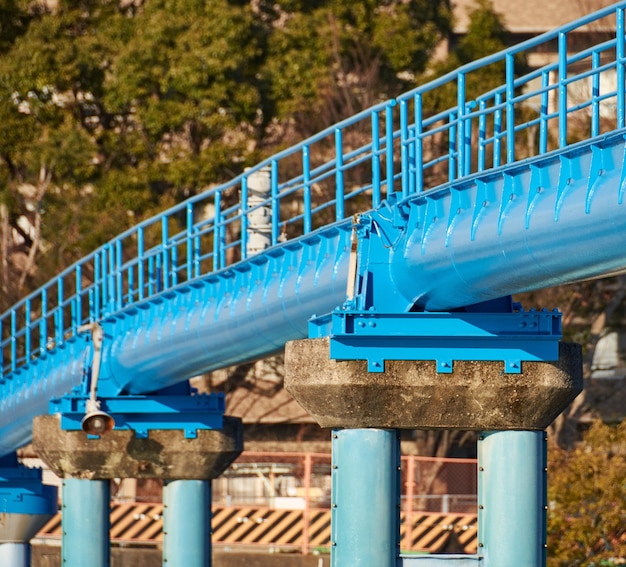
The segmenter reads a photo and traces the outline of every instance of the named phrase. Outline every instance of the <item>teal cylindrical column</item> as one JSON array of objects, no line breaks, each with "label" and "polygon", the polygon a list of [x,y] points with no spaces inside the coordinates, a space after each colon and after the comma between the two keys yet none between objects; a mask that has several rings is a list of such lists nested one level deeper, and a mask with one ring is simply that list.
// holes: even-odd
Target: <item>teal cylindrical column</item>
[{"label": "teal cylindrical column", "polygon": [[545,431],[498,431],[481,433],[478,444],[478,531],[478,554],[484,556],[484,567],[545,567],[546,558],[546,477],[547,457]]},{"label": "teal cylindrical column", "polygon": [[400,460],[399,439],[397,430],[364,429],[333,430],[332,441],[332,464],[331,567],[395,567],[399,553],[399,476]]},{"label": "teal cylindrical column", "polygon": [[209,567],[211,563],[211,480],[176,480],[166,482],[163,491],[163,502],[164,506],[163,517],[163,565],[167,567]]},{"label": "teal cylindrical column", "polygon": [[29,567],[31,563],[30,543],[2,543],[0,546],[0,565],[10,567]]},{"label": "teal cylindrical column", "polygon": [[63,480],[62,497],[62,562],[63,567],[110,567],[110,538],[109,534],[110,520],[110,486],[108,480],[89,480],[72,478]]}]

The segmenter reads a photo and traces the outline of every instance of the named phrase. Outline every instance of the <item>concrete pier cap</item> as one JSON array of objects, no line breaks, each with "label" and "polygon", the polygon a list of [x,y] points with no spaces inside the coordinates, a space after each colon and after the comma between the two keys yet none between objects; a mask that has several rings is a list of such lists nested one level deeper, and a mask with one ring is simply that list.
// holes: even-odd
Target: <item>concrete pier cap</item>
[{"label": "concrete pier cap", "polygon": [[523,362],[521,374],[505,374],[503,361],[455,361],[453,373],[447,374],[437,373],[435,361],[386,361],[384,373],[368,373],[366,360],[334,360],[329,357],[329,338],[297,340],[287,343],[285,353],[285,388],[323,428],[461,429],[468,430],[544,430],[582,390],[582,351],[579,344],[559,342],[559,360],[552,362]]},{"label": "concrete pier cap", "polygon": [[198,430],[196,439],[185,438],[183,430],[151,430],[147,438],[138,438],[133,430],[113,430],[99,438],[91,438],[81,431],[67,431],[61,429],[59,416],[55,415],[42,415],[33,419],[33,449],[58,477],[97,480],[104,480],[114,478],[161,478],[167,480],[205,480],[218,477],[237,457],[243,451],[243,427],[240,418],[224,416],[222,430]]}]

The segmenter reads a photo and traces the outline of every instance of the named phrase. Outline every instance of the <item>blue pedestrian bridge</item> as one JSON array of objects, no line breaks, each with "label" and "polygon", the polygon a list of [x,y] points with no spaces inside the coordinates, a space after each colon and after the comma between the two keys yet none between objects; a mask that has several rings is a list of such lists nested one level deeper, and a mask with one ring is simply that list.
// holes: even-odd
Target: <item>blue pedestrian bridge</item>
[{"label": "blue pedestrian bridge", "polygon": [[[486,310],[511,294],[622,273],[626,268],[626,183],[625,2],[618,2],[595,14],[460,68],[391,100],[383,101],[267,159],[234,178],[134,226],[74,264],[0,316],[0,455],[8,455],[31,440],[33,417],[49,412],[49,402],[74,390],[86,394],[98,360],[98,395],[110,398],[156,392],[200,374],[280,352],[287,341],[308,337],[308,320],[337,309],[402,313]],[[559,55],[542,67],[530,69],[521,64],[525,57],[550,45]],[[593,28],[613,31],[594,35],[595,43],[576,53],[569,50],[577,33]]]}]

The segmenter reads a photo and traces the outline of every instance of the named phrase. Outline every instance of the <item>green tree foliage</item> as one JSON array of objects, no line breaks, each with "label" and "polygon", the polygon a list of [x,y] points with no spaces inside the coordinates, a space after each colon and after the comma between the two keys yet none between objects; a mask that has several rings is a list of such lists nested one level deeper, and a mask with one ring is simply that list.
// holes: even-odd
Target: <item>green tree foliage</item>
[{"label": "green tree foliage", "polygon": [[[2,264],[6,267],[2,288],[9,302],[7,270],[18,270],[16,294],[45,280],[61,268],[154,211],[234,175],[264,153],[275,150],[277,141],[287,143],[294,124],[301,137],[408,87],[406,76],[423,71],[436,45],[450,29],[449,0],[363,0],[348,3],[337,0],[254,2],[227,0],[146,0],[142,2],[115,2],[111,0],[60,0],[55,4],[33,4],[23,0],[0,0],[0,201],[4,206]],[[35,277],[33,263],[43,249],[48,251]],[[8,249],[6,236],[20,234]]]},{"label": "green tree foliage", "polygon": [[32,253],[47,248],[46,269],[30,282],[31,287],[158,208],[240,172],[259,138],[261,99],[257,69],[263,57],[263,32],[250,7],[225,1],[155,0],[141,4],[111,2],[107,0],[60,0],[56,8],[35,13],[7,0],[0,8],[4,35],[0,48],[0,200],[8,210],[9,232],[23,231],[24,219],[37,229],[37,239],[26,233],[19,240],[13,268],[31,271]]},{"label": "green tree foliage", "polygon": [[294,118],[300,130],[309,133],[343,118],[374,103],[399,94],[411,85],[411,76],[424,70],[435,48],[450,30],[450,9],[448,0],[401,0],[345,2],[338,0],[320,0],[314,3],[290,1],[275,2],[265,12],[271,24],[271,32],[268,36],[268,56],[264,71],[269,85],[269,97],[278,119]]},{"label": "green tree foliage", "polygon": [[574,450],[568,452],[554,447],[550,452],[548,533],[549,567],[596,567],[617,565],[617,559],[626,557],[626,524],[624,515],[626,508],[626,420],[619,425],[613,426],[605,425],[600,422],[594,424]]},{"label": "green tree foliage", "polygon": [[[505,49],[511,43],[510,36],[499,15],[494,9],[491,0],[476,0],[475,8],[469,13],[469,24],[467,33],[460,38],[445,61],[436,63],[428,69],[428,73],[437,76],[441,76],[471,62]],[[494,88],[505,84],[505,61],[499,61],[466,74],[466,100],[470,100]],[[456,105],[456,83],[451,83],[447,89],[443,88],[437,90],[435,95],[427,98],[428,107],[433,111],[451,107]],[[515,74],[520,74],[527,68],[524,59],[517,58],[515,62]]]}]

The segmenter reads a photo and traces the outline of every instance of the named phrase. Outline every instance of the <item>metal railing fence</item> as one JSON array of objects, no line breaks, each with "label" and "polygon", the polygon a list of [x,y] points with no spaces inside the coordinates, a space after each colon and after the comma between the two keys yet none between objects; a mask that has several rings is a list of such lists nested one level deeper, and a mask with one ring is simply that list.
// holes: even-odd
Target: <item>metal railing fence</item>
[{"label": "metal railing fence", "polygon": [[[201,193],[151,219],[145,220],[86,256],[0,316],[0,385],[19,369],[82,333],[87,325],[149,300],[155,300],[179,285],[202,285],[199,279],[248,259],[251,219],[262,214],[268,217],[268,244],[288,246],[290,241],[349,218],[352,214],[377,207],[388,194],[398,192],[404,197],[494,168],[509,166],[525,158],[561,148],[626,127],[625,82],[625,2],[620,2],[577,21],[460,68],[392,100],[385,101],[332,126],[294,146],[268,158],[228,182]],[[556,42],[558,53],[556,61],[534,70],[523,69],[525,55]],[[568,49],[571,40],[592,29],[616,29],[615,34],[594,33],[596,44],[573,54]],[[261,171],[269,175],[269,197],[252,199],[248,181]],[[474,92],[479,85],[487,92]]]},{"label": "metal railing fence", "polygon": [[[216,505],[247,505],[292,508],[329,508],[331,501],[331,455],[326,453],[268,452],[245,451],[221,476],[213,481],[213,500]],[[402,509],[407,512],[475,513],[477,505],[477,461],[473,459],[445,458],[407,455],[401,457],[401,489]]]}]

